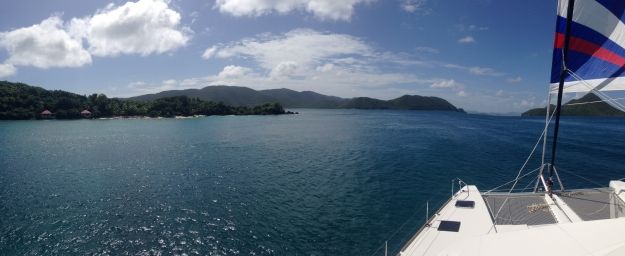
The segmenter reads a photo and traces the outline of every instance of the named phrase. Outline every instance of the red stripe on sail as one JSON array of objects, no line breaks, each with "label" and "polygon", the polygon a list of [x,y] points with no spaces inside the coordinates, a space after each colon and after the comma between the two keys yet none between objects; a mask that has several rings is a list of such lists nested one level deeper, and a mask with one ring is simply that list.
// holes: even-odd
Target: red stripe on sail
[{"label": "red stripe on sail", "polygon": [[[625,66],[625,58],[613,52],[598,45],[583,39],[576,37],[571,37],[569,49],[574,51],[588,55],[602,60],[608,62],[617,66]],[[561,33],[557,33],[554,47],[558,49],[562,48],[564,44],[564,35]]]}]

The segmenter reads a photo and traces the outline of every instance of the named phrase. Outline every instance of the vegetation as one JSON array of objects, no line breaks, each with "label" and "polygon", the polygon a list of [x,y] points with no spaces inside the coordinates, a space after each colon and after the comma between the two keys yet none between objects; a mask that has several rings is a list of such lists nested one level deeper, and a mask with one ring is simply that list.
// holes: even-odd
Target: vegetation
[{"label": "vegetation", "polygon": [[398,109],[421,110],[433,110],[465,112],[461,109],[458,109],[446,100],[436,97],[427,97],[415,95],[407,95],[391,100],[382,100],[364,97],[353,98],[349,99],[325,95],[314,92],[308,91],[299,92],[288,89],[274,89],[257,91],[246,87],[228,86],[209,86],[201,89],[173,90],[160,92],[155,94],[150,94],[129,98],[129,100],[142,101],[152,101],[160,98],[176,96],[185,96],[209,101],[222,102],[229,105],[238,106],[252,106],[261,104],[267,102],[277,102],[286,107],[295,108],[345,108],[368,109]]},{"label": "vegetation", "polygon": [[58,90],[51,91],[38,87],[30,86],[25,84],[0,81],[0,119],[9,120],[34,119],[40,118],[40,113],[44,110],[50,110],[57,119],[74,119],[81,118],[80,112],[85,109],[91,111],[93,117],[137,116],[166,117],[201,115],[273,115],[289,113],[284,111],[283,107],[277,103],[267,103],[254,107],[247,107],[243,106],[233,107],[220,102],[205,101],[195,98],[190,98],[186,96],[178,96],[162,98],[151,101],[139,101],[123,100],[115,98],[109,98],[103,94],[94,94],[85,96]]},{"label": "vegetation", "polygon": [[[625,116],[625,112],[623,112],[611,106],[607,103],[602,101],[601,98],[590,92],[581,98],[572,100],[563,105],[561,115],[576,116]],[[545,116],[546,108],[535,108],[522,113],[522,116]],[[580,103],[587,103],[589,104],[573,105],[568,104],[577,104]],[[555,109],[555,105],[551,105],[551,110]]]}]

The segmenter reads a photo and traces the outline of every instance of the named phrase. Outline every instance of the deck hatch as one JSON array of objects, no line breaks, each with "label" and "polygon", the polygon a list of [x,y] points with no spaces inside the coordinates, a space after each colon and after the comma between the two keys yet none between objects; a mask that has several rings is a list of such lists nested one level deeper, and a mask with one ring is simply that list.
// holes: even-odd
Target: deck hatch
[{"label": "deck hatch", "polygon": [[475,204],[475,202],[474,201],[466,200],[458,200],[455,205],[456,207],[461,208],[474,208]]},{"label": "deck hatch", "polygon": [[440,231],[458,232],[460,227],[461,222],[455,221],[441,221],[439,225],[437,230]]}]

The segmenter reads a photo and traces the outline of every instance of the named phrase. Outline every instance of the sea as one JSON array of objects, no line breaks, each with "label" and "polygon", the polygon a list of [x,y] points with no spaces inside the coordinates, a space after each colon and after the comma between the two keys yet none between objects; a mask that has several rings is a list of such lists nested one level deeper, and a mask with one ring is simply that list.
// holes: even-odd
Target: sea
[{"label": "sea", "polygon": [[[485,191],[514,179],[539,138],[544,127],[544,117],[524,118],[441,112],[377,110],[328,110],[296,109],[298,115],[260,116],[216,116],[188,119],[169,119],[0,121],[0,255],[384,255],[386,242],[389,256],[395,254],[452,192],[452,184],[458,189],[456,177]],[[556,162],[563,185],[567,188],[607,186],[610,180],[625,178],[625,118],[562,117]],[[541,162],[542,143],[539,143],[523,174],[533,171]],[[533,189],[535,172],[518,183],[515,189]]]}]

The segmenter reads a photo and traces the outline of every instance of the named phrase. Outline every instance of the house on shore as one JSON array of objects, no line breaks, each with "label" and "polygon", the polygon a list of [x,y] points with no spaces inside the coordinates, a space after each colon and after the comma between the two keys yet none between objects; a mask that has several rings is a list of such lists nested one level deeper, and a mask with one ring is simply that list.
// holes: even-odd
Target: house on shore
[{"label": "house on shore", "polygon": [[85,109],[86,110],[81,111],[80,113],[83,118],[91,118],[92,114],[91,112]]},{"label": "house on shore", "polygon": [[45,110],[40,113],[40,117],[43,119],[49,119],[54,117],[53,113],[46,109],[47,110]]}]

